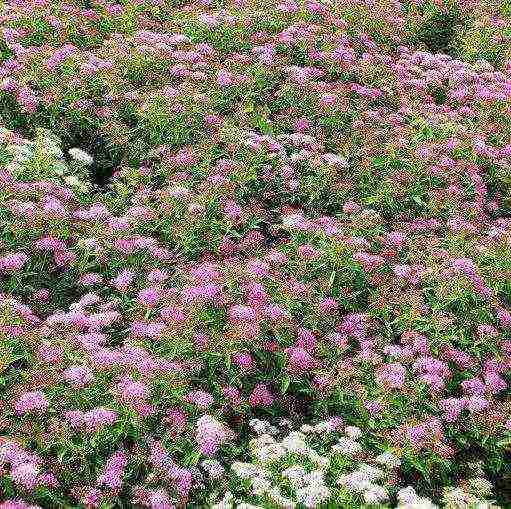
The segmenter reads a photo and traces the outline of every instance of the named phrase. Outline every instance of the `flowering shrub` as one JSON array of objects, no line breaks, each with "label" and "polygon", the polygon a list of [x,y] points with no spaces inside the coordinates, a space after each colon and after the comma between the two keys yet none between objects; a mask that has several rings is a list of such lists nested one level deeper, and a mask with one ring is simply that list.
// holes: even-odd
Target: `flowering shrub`
[{"label": "flowering shrub", "polygon": [[[250,463],[236,462],[231,465],[232,471],[241,484],[234,484],[232,491],[237,493],[236,498],[231,491],[227,491],[220,502],[214,505],[214,509],[222,509],[258,507],[306,508],[325,507],[388,507],[391,494],[395,496],[398,508],[433,508],[438,507],[426,498],[418,496],[412,486],[400,487],[400,470],[401,462],[391,451],[385,451],[376,456],[364,448],[360,441],[365,435],[360,428],[353,426],[343,427],[341,418],[333,418],[314,425],[306,424],[301,426],[299,431],[290,431],[272,426],[266,421],[254,419],[249,423],[259,436],[248,443],[254,460]],[[483,477],[474,477],[465,482],[465,487],[445,487],[442,499],[444,507],[454,508],[469,507],[496,507],[491,503],[479,498],[491,495],[492,485]],[[217,465],[209,474],[217,479],[229,475]],[[286,435],[279,441],[274,435]]]},{"label": "flowering shrub", "polygon": [[[485,507],[509,505],[511,425],[511,108],[510,11],[505,2],[462,0],[251,1],[97,0],[90,1],[6,0],[0,8],[0,503],[2,508],[45,507],[251,507]],[[302,427],[284,432],[279,418]]]}]

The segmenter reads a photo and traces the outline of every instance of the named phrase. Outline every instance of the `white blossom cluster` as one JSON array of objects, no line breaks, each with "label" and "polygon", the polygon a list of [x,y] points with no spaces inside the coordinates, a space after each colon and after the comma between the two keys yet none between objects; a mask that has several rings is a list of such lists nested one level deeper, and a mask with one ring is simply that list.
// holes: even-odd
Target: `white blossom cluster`
[{"label": "white blossom cluster", "polygon": [[[250,422],[250,426],[258,436],[249,442],[253,462],[247,463],[237,462],[231,465],[231,469],[238,479],[249,482],[250,488],[249,496],[265,504],[259,507],[276,507],[287,509],[302,507],[314,509],[331,500],[335,493],[335,486],[328,486],[328,477],[331,467],[331,458],[341,452],[338,447],[330,447],[326,454],[319,453],[314,444],[321,441],[326,436],[333,437],[332,433],[342,431],[342,419],[334,418],[314,425],[302,425],[299,431],[294,430],[288,431],[280,440],[275,437],[281,433],[278,428],[264,421],[254,419]],[[213,507],[217,509],[251,507],[236,501],[233,494],[228,492],[220,503]],[[344,436],[339,438],[338,446],[346,441],[353,442],[363,434],[359,428],[349,426],[344,428]],[[381,463],[395,463],[397,459],[391,460],[389,453],[381,455]],[[387,497],[381,496],[377,499],[383,500]],[[379,470],[373,467],[374,472]]]},{"label": "white blossom cluster", "polygon": [[375,482],[383,480],[385,473],[383,470],[364,463],[354,471],[340,476],[337,481],[338,484],[348,489],[348,491],[357,493],[361,495],[367,504],[373,504],[382,503],[388,499],[388,494],[386,490]]},{"label": "white blossom cluster", "polygon": [[420,497],[415,491],[413,487],[409,486],[401,489],[397,492],[397,498],[398,502],[397,509],[437,509],[437,506],[434,504],[427,498]]},{"label": "white blossom cluster", "polygon": [[492,485],[487,479],[481,478],[474,478],[468,481],[468,490],[465,490],[459,487],[448,487],[444,488],[444,492],[443,501],[445,509],[494,509],[499,507],[493,503],[486,500],[481,500],[480,497],[486,497],[491,495],[492,489]]},{"label": "white blossom cluster", "polygon": [[78,148],[71,148],[68,152],[71,157],[77,162],[84,165],[90,165],[93,163],[93,159],[89,154],[82,150]]},{"label": "white blossom cluster", "polygon": [[78,167],[71,167],[65,162],[60,139],[48,130],[40,128],[36,130],[36,136],[34,141],[13,137],[12,133],[4,128],[0,128],[0,139],[7,143],[5,148],[11,159],[6,169],[18,178],[24,174],[30,174],[31,178],[50,179],[57,179],[72,187],[83,192],[87,191],[90,187],[84,167],[92,164],[92,158],[87,154],[79,149],[71,149],[69,153],[74,161],[79,161]]},{"label": "white blossom cluster", "polygon": [[208,475],[210,479],[217,479],[222,478],[225,472],[225,469],[218,460],[211,458],[201,461],[201,467],[205,470]]},{"label": "white blossom cluster", "polygon": [[275,435],[279,433],[279,429],[277,427],[273,426],[267,421],[261,420],[254,418],[249,421],[249,425],[252,430],[258,435],[267,434],[271,435]]},{"label": "white blossom cluster", "polygon": [[[411,486],[399,489],[395,484],[397,470],[401,465],[401,460],[392,451],[385,451],[377,455],[369,453],[362,444],[363,430],[354,426],[342,426],[342,419],[335,418],[316,424],[304,424],[297,431],[291,429],[290,423],[280,423],[279,427],[258,419],[252,419],[249,424],[256,437],[250,441],[251,462],[234,462],[229,469],[243,486],[249,486],[241,497],[228,490],[219,503],[212,505],[212,509],[303,509],[312,509],[324,507],[369,507],[405,509],[440,509],[430,499],[419,496]],[[460,488],[446,488],[441,508],[450,509],[497,509],[496,505],[478,499],[476,495],[483,497],[491,495],[492,485],[481,476],[469,480],[469,493]],[[223,468],[213,460],[206,460],[202,465],[205,470],[215,472],[221,477]],[[343,465],[342,472],[338,472],[339,464]],[[390,503],[397,498],[397,505]]]}]

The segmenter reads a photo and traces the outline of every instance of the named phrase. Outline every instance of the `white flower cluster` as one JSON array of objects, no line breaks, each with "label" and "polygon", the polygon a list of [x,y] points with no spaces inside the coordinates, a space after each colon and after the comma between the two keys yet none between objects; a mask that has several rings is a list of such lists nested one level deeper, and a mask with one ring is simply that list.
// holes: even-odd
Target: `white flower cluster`
[{"label": "white flower cluster", "polygon": [[[292,509],[299,506],[314,509],[332,498],[332,490],[327,484],[327,473],[330,467],[330,457],[337,452],[333,449],[326,455],[320,454],[309,442],[321,441],[325,436],[339,430],[342,424],[341,418],[333,418],[314,425],[302,425],[299,431],[289,431],[279,440],[275,436],[282,432],[276,427],[265,421],[254,419],[249,422],[250,426],[257,435],[249,444],[254,463],[235,462],[230,468],[238,478],[248,481],[251,489],[250,496],[284,509]],[[352,442],[363,434],[357,427],[346,427],[344,431],[346,435],[345,439]],[[217,509],[241,507],[243,505],[237,505],[232,495],[227,494]],[[284,495],[282,491],[291,489],[293,495],[292,499]],[[285,423],[285,428],[290,428],[289,423]]]},{"label": "white flower cluster", "polygon": [[77,162],[81,164],[89,166],[93,163],[93,159],[89,154],[82,150],[78,148],[72,148],[68,150],[69,155]]},{"label": "white flower cluster", "polygon": [[397,496],[398,504],[396,509],[437,509],[437,506],[431,502],[428,498],[419,497],[415,491],[413,487],[409,486],[398,491]]},{"label": "white flower cluster", "polygon": [[492,502],[481,500],[480,497],[485,497],[490,496],[493,488],[490,482],[486,479],[479,477],[468,480],[468,492],[459,487],[448,487],[444,488],[444,492],[443,501],[445,509],[495,509],[499,507]]},{"label": "white flower cluster", "polygon": [[0,133],[0,139],[7,141],[6,149],[12,158],[8,168],[16,175],[25,168],[29,168],[31,164],[35,162],[39,165],[42,163],[56,174],[60,175],[64,173],[65,166],[62,162],[63,154],[60,148],[60,141],[49,131],[42,129],[37,130],[35,141],[17,138],[8,143],[10,133],[6,128],[1,128]]},{"label": "white flower cluster", "polygon": [[205,470],[208,475],[210,479],[218,479],[222,477],[225,473],[225,469],[218,460],[214,459],[206,459],[201,462],[201,467]]},{"label": "white flower cluster", "polygon": [[296,494],[297,501],[308,508],[315,508],[321,503],[329,499],[331,494],[330,490],[325,484],[324,472],[321,470],[314,470],[307,473],[305,469],[298,465],[294,465],[285,470],[281,473],[282,477],[286,478],[294,489]]},{"label": "white flower cluster", "polygon": [[[296,431],[291,430],[290,422],[276,427],[265,421],[254,419],[250,421],[250,427],[258,436],[249,442],[253,462],[234,462],[230,469],[238,479],[245,481],[239,485],[244,493],[239,501],[231,492],[227,492],[222,501],[212,507],[216,509],[265,509],[269,508],[292,509],[303,508],[318,509],[326,504],[330,507],[352,507],[354,502],[362,507],[390,507],[391,496],[396,495],[397,470],[401,464],[400,459],[389,450],[373,456],[359,441],[363,436],[363,430],[354,426],[343,427],[341,418],[334,418],[317,424],[304,424]],[[468,482],[470,494],[461,489],[447,488],[444,494],[444,509],[497,509],[495,505],[478,499],[475,494],[483,497],[491,494],[492,486],[485,478],[475,476]],[[439,509],[432,501],[417,494],[412,486],[397,491],[397,509]],[[207,470],[215,470],[216,465],[204,462],[202,466]],[[246,495],[250,503],[243,499]]]},{"label": "white flower cluster", "polygon": [[[40,128],[36,130],[36,136],[34,141],[14,137],[6,128],[0,128],[0,140],[7,142],[5,149],[11,158],[7,168],[13,175],[18,176],[28,173],[32,179],[47,179],[58,178],[63,180],[68,185],[85,192],[90,188],[87,179],[87,175],[75,168],[70,168],[65,162],[60,139],[48,130]],[[75,159],[85,165],[91,164],[92,158],[84,152],[78,149],[72,149],[68,152]],[[12,138],[11,142],[7,141]]]},{"label": "white flower cluster", "polygon": [[[300,431],[292,431],[279,442],[270,433],[277,434],[278,430],[264,421],[254,420],[250,424],[255,431],[261,434],[250,442],[250,449],[254,458],[255,463],[245,463],[237,462],[232,465],[233,472],[240,478],[249,481],[252,495],[271,502],[275,506],[285,509],[293,509],[299,504],[310,509],[315,508],[330,498],[331,490],[326,486],[325,473],[329,465],[329,458],[321,455],[306,443],[306,434]],[[297,458],[306,465],[315,465],[315,470],[308,470],[299,464],[293,465],[284,470],[279,470],[281,460],[290,461]],[[287,482],[294,491],[294,501],[284,496],[279,485]],[[237,508],[243,507],[238,504]]]},{"label": "white flower cluster", "polygon": [[256,464],[248,463],[243,463],[237,462],[232,465],[233,472],[240,478],[249,481],[251,486],[252,495],[263,498],[269,498],[275,503],[285,507],[293,508],[294,506],[293,502],[282,495],[278,487],[274,486],[273,473],[268,469]]},{"label": "white flower cluster", "polygon": [[296,455],[300,455],[314,464],[321,468],[326,468],[329,463],[328,458],[319,454],[311,447],[306,443],[306,435],[299,431],[292,431],[278,443],[271,435],[264,434],[254,440],[250,441],[249,445],[253,455],[258,462],[262,464],[266,464],[278,461],[290,453]]},{"label": "white flower cluster", "polygon": [[276,435],[279,431],[277,427],[273,426],[267,421],[261,420],[254,418],[249,421],[249,425],[252,430],[258,435],[267,434],[272,435]]},{"label": "white flower cluster", "polygon": [[[444,509],[499,509],[499,506],[491,502],[478,498],[491,495],[492,490],[492,486],[490,482],[483,478],[479,477],[468,480],[469,492],[459,487],[446,487],[444,490],[443,503],[441,507]],[[400,490],[397,494],[398,504],[397,509],[438,509],[439,506],[432,503],[430,499],[418,496],[413,487],[409,486]]]},{"label": "white flower cluster", "polygon": [[332,450],[341,454],[352,456],[354,456],[361,452],[362,452],[363,448],[361,444],[353,440],[348,437],[341,437],[338,441],[332,448]]},{"label": "white flower cluster", "polygon": [[[376,481],[385,481],[388,477],[391,471],[399,467],[401,463],[399,459],[389,451],[386,451],[372,459],[373,462],[384,467],[387,470],[383,470],[375,466],[365,463],[360,464],[358,468],[352,472],[341,475],[337,481],[338,485],[343,486],[351,492],[359,494],[367,504],[379,504],[387,500],[389,496],[386,489],[382,486],[376,483]],[[357,427],[351,426],[347,426],[344,431],[346,436],[340,437],[335,445],[331,447],[332,453],[350,457],[354,460],[364,454],[364,447],[356,440],[362,436],[362,431]]]},{"label": "white flower cluster", "polygon": [[357,493],[361,495],[367,504],[378,504],[388,500],[388,494],[385,488],[377,484],[376,481],[381,481],[386,475],[385,471],[363,462],[355,471],[350,473],[341,475],[337,481],[338,485],[345,487],[348,491]]}]

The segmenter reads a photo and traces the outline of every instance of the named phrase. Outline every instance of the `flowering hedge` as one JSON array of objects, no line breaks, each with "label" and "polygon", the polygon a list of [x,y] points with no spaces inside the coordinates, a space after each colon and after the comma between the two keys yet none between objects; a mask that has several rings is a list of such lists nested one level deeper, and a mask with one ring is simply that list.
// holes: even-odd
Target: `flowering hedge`
[{"label": "flowering hedge", "polygon": [[203,507],[325,507],[509,507],[511,477],[511,11],[506,2],[466,0],[251,1],[99,0],[86,1],[6,0],[0,8],[0,507],[152,508]]}]

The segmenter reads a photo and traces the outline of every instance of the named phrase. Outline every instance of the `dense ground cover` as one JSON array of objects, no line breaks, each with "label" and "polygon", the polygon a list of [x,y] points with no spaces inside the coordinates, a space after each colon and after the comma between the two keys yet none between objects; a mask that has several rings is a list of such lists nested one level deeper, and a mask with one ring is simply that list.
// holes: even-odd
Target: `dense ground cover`
[{"label": "dense ground cover", "polygon": [[171,0],[78,1],[8,0],[0,8],[0,508],[198,508],[470,508],[511,507],[511,6],[507,1],[417,0],[183,2]]}]

